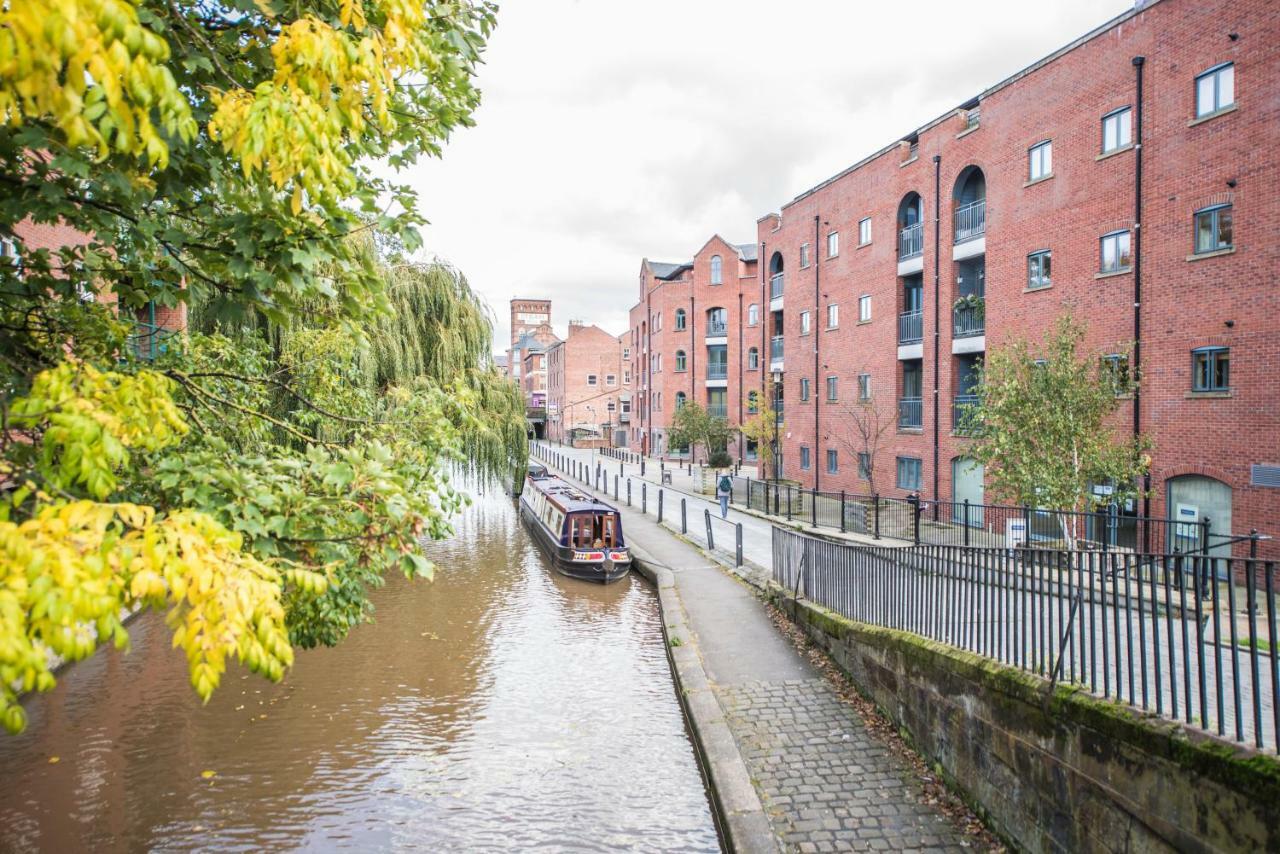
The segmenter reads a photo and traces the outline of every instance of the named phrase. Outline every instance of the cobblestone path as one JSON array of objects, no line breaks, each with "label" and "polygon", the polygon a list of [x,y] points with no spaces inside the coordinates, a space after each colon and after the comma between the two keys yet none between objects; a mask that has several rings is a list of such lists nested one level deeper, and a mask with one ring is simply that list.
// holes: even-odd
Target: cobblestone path
[{"label": "cobblestone path", "polygon": [[961,835],[934,807],[920,802],[918,784],[910,777],[910,770],[864,727],[856,712],[843,703],[823,677],[781,682],[752,682],[714,688],[775,830],[787,850],[805,852],[858,850],[871,851],[966,851]]}]

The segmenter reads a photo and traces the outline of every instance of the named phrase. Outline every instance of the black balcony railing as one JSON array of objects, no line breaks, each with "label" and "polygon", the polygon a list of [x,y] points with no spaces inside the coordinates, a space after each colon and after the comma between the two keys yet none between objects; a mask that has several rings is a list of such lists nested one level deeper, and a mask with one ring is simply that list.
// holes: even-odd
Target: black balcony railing
[{"label": "black balcony railing", "polygon": [[900,233],[899,252],[899,259],[904,260],[921,255],[923,250],[923,226],[920,222],[903,228]]},{"label": "black balcony railing", "polygon": [[899,428],[922,428],[922,397],[904,397],[899,399]]},{"label": "black balcony railing", "polygon": [[953,310],[953,337],[959,338],[979,336],[984,334],[985,322],[985,303],[980,301],[977,305],[969,304],[956,306]]},{"label": "black balcony railing", "polygon": [[922,342],[923,316],[922,310],[902,312],[899,319],[899,335],[898,340],[901,345]]},{"label": "black balcony railing", "polygon": [[771,299],[778,298],[783,296],[785,279],[784,273],[777,273],[772,276],[770,280],[770,295]]},{"label": "black balcony railing", "polygon": [[974,394],[961,394],[955,396],[953,400],[952,423],[954,432],[958,434],[971,434],[973,430],[973,412],[978,402],[978,396]]},{"label": "black balcony railing", "polygon": [[706,337],[722,337],[727,335],[727,323],[724,321],[708,321],[706,329]]},{"label": "black balcony railing", "polygon": [[960,243],[980,237],[985,233],[985,199],[978,200],[961,206],[955,210],[955,243]]},{"label": "black balcony railing", "polygon": [[713,380],[726,379],[728,371],[727,363],[712,362],[707,364],[707,371],[706,375],[707,379]]},{"label": "black balcony railing", "polygon": [[721,403],[709,403],[706,407],[706,413],[711,417],[723,419],[727,417],[727,404]]},{"label": "black balcony railing", "polygon": [[774,336],[771,340],[770,355],[771,361],[778,361],[784,359],[784,340],[783,336]]}]

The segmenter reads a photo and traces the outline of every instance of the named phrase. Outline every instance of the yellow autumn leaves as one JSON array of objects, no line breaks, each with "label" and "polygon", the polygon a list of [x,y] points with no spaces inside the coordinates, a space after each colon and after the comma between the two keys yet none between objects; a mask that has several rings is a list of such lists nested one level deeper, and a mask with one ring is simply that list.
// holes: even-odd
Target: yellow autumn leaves
[{"label": "yellow autumn leaves", "polygon": [[[0,723],[13,732],[26,725],[17,692],[52,688],[51,655],[67,661],[88,657],[101,642],[128,643],[121,617],[136,607],[166,607],[174,645],[184,648],[195,692],[207,701],[232,657],[271,680],[280,680],[293,659],[281,597],[285,581],[312,595],[324,592],[326,576],[298,568],[279,569],[244,552],[242,538],[206,514],[184,509],[161,516],[154,508],[128,503],[57,499],[37,493],[35,512],[20,522],[9,521],[13,509],[32,496],[25,485],[0,517]],[[40,417],[28,398],[19,402],[29,428],[39,417],[44,439],[60,428],[56,452],[80,461],[69,475],[95,493],[104,486],[97,474],[108,457],[118,469],[122,458],[108,449],[118,447],[125,456],[129,447],[161,447],[174,441],[186,430],[169,395],[168,379],[147,370],[130,377],[69,363],[39,375],[33,388],[43,394]],[[134,397],[140,388],[154,396],[144,403]],[[58,419],[69,412],[79,419],[68,425]]]}]

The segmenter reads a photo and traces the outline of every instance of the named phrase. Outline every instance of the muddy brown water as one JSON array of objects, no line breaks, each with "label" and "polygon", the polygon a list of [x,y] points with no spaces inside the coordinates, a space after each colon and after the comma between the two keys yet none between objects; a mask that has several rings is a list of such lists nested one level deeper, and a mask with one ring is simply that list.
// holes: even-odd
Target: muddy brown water
[{"label": "muddy brown water", "polygon": [[552,571],[505,495],[481,495],[459,520],[457,537],[429,549],[441,569],[432,583],[393,578],[375,594],[376,618],[335,648],[302,652],[280,686],[234,669],[204,707],[188,686],[182,652],[171,649],[161,617],[148,614],[131,623],[132,650],[126,654],[104,652],[63,672],[55,691],[28,700],[29,729],[20,736],[0,735],[0,849],[45,851],[181,849],[254,850],[720,850],[709,805],[675,693],[663,645],[655,591],[636,576],[606,587],[566,579]]}]

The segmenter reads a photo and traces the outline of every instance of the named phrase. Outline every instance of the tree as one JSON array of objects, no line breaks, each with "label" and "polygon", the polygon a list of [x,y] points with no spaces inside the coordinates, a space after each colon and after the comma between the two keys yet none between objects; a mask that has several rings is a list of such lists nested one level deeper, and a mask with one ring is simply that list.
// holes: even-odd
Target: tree
[{"label": "tree", "polygon": [[742,434],[756,443],[759,460],[766,467],[772,464],[774,457],[774,444],[781,434],[785,424],[769,401],[761,403],[758,412],[747,420],[740,428]]},{"label": "tree", "polygon": [[[198,695],[207,700],[232,657],[267,678],[281,679],[296,646],[335,643],[369,614],[367,592],[390,570],[430,574],[419,540],[448,535],[450,514],[465,500],[451,482],[457,470],[508,476],[525,451],[524,412],[518,389],[483,365],[490,348],[491,318],[460,275],[442,264],[406,264],[420,219],[412,192],[375,173],[379,163],[401,168],[438,151],[452,129],[470,124],[479,97],[470,80],[495,16],[488,2],[393,4],[361,0],[192,4],[153,0],[15,0],[0,11],[0,233],[16,242],[21,266],[0,266],[0,481],[8,490],[0,504],[0,721],[13,732],[26,724],[16,692],[53,686],[48,654],[82,659],[104,641],[128,644],[120,614],[135,607],[164,608]],[[193,334],[169,340],[154,361],[139,359],[129,319],[142,306],[189,303]],[[88,237],[56,251],[25,246],[18,226],[24,222],[70,225]]]},{"label": "tree", "polygon": [[[1148,472],[1150,443],[1146,436],[1118,436],[1112,418],[1121,397],[1137,389],[1138,378],[1104,360],[1101,353],[1081,353],[1085,329],[1068,315],[1060,318],[1042,347],[1035,349],[1025,340],[1016,339],[991,352],[979,370],[978,402],[965,412],[961,428],[974,438],[969,454],[982,464],[994,494],[1012,503],[1065,511],[1094,510],[1101,504],[1139,497],[1141,478]],[[1104,498],[1094,495],[1091,487],[1106,483],[1114,490]],[[1064,523],[1064,534],[1070,544],[1076,537],[1075,516],[1069,530]],[[1128,364],[1126,348],[1119,364]]]},{"label": "tree", "polygon": [[833,432],[832,437],[836,444],[844,448],[861,468],[861,455],[865,455],[868,490],[873,495],[878,494],[875,482],[876,460],[885,434],[896,426],[896,411],[886,410],[875,397],[842,402],[838,409],[839,414],[848,423],[850,430]]},{"label": "tree", "polygon": [[728,464],[725,450],[732,437],[733,431],[726,419],[709,415],[705,409],[695,402],[686,402],[678,408],[673,417],[668,436],[669,446],[675,448],[688,448],[692,454],[700,445],[706,450],[709,463],[714,466],[723,467]]}]

